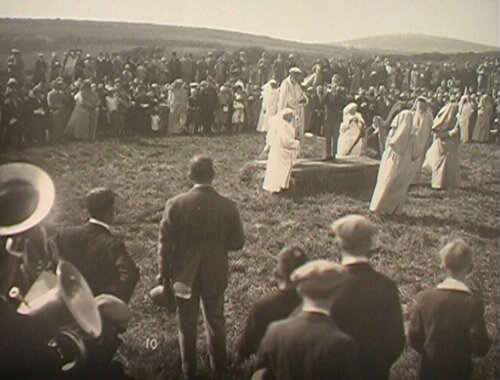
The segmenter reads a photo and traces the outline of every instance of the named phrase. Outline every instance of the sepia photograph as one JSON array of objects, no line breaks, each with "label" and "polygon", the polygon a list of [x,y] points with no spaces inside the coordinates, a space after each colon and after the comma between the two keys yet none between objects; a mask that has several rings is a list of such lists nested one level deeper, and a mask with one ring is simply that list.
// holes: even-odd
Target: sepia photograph
[{"label": "sepia photograph", "polygon": [[500,0],[0,0],[0,380],[492,380],[500,378]]}]

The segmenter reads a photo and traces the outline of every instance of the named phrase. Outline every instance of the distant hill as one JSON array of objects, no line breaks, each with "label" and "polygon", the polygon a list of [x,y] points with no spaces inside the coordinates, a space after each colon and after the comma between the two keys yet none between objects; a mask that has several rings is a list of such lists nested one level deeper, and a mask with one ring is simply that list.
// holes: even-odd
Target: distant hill
[{"label": "distant hill", "polygon": [[48,51],[52,49],[56,51],[78,47],[91,52],[101,49],[111,51],[124,47],[147,46],[159,47],[171,51],[175,49],[182,51],[202,52],[208,49],[236,50],[245,47],[257,47],[273,51],[294,51],[305,55],[324,56],[337,56],[351,54],[354,50],[332,45],[303,43],[277,39],[265,36],[230,31],[190,27],[139,23],[92,21],[82,20],[44,19],[14,19],[2,18],[0,22],[0,54],[4,54],[14,47],[20,48],[25,52],[41,50]]},{"label": "distant hill", "polygon": [[354,48],[364,50],[377,51],[383,53],[396,53],[417,54],[435,52],[446,54],[463,53],[473,52],[478,53],[491,52],[499,49],[498,47],[485,45],[466,41],[423,34],[402,34],[392,34],[368,37],[339,42],[332,43],[332,45],[337,46]]},{"label": "distant hill", "polygon": [[[0,18],[0,70],[5,68],[7,56],[11,48],[21,48],[26,62],[30,65],[35,59],[38,52],[44,53],[47,60],[53,51],[59,53],[72,48],[80,48],[86,53],[95,54],[100,51],[116,52],[127,51],[131,49],[159,49],[167,53],[175,50],[181,53],[190,52],[197,57],[209,50],[216,51],[236,52],[241,49],[246,49],[249,59],[254,60],[265,50],[275,54],[281,52],[287,54],[293,52],[301,54],[307,64],[319,58],[359,56],[371,56],[375,53],[397,55],[418,54],[432,52],[439,52],[437,59],[448,59],[447,54],[461,52],[476,52],[480,53],[495,50],[493,47],[457,40],[426,35],[400,34],[365,38],[349,41],[328,44],[322,43],[306,43],[272,38],[267,36],[231,31],[204,28],[138,23],[56,19],[18,19]],[[478,58],[468,56],[467,59]]]}]

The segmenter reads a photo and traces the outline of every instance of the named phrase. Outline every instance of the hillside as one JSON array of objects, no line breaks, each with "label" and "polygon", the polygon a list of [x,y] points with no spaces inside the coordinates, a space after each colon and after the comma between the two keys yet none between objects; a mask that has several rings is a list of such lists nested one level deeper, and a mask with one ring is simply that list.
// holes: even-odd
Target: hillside
[{"label": "hillside", "polygon": [[336,56],[351,53],[351,49],[332,45],[299,43],[299,42],[276,39],[270,37],[223,30],[165,25],[114,22],[48,19],[10,19],[2,18],[0,22],[0,53],[6,54],[12,47],[21,47],[24,53],[41,50],[53,50],[57,51],[75,47],[85,47],[89,46],[92,50],[101,49],[111,50],[116,48],[140,46],[153,46],[171,50],[178,49],[184,51],[205,51],[209,49],[219,49],[232,50],[244,47],[257,47],[275,51],[293,51],[307,55],[313,55]]},{"label": "hillside", "polygon": [[393,34],[374,36],[333,43],[331,45],[338,46],[349,47],[358,49],[376,51],[390,53],[398,53],[417,54],[429,52],[438,52],[448,54],[471,52],[478,53],[491,52],[500,48],[456,39],[423,34],[402,34]]}]

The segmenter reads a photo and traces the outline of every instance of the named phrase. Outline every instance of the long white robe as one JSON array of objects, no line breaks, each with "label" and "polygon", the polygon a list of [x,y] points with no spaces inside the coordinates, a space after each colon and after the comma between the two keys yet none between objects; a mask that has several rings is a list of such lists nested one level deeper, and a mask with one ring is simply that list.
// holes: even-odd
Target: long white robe
[{"label": "long white robe", "polygon": [[459,115],[460,139],[461,143],[469,143],[471,140],[471,132],[473,125],[471,125],[471,118],[474,111],[474,108],[472,104],[469,100],[467,96],[464,95],[461,100],[459,107]]},{"label": "long white robe", "polygon": [[490,124],[493,110],[489,95],[485,94],[481,98],[479,102],[478,109],[478,114],[477,118],[472,135],[472,141],[479,142],[488,142],[490,133]]},{"label": "long white robe", "polygon": [[360,113],[356,113],[355,115],[349,114],[344,115],[343,123],[341,123],[337,147],[337,152],[336,157],[355,156],[363,156],[366,152],[366,147],[367,143],[366,136],[361,137],[354,147],[350,149],[356,141],[361,132],[364,134],[365,127],[365,123]]},{"label": "long white robe", "polygon": [[271,125],[266,137],[266,142],[270,147],[267,163],[265,176],[263,184],[263,189],[270,192],[278,192],[289,187],[291,171],[299,148],[299,141],[295,139],[295,130],[292,124],[284,120],[282,114],[278,113],[271,121]]},{"label": "long white robe", "polygon": [[386,141],[386,146],[381,160],[377,179],[377,183],[373,193],[370,205],[370,211],[380,214],[391,214],[401,207],[406,197],[407,190],[410,183],[412,171],[412,154],[414,139],[412,132],[413,128],[413,111],[405,110],[400,112],[392,122],[390,131]]},{"label": "long white robe", "polygon": [[442,189],[459,186],[460,182],[459,143],[459,124],[457,123],[458,103],[449,103],[440,110],[433,123],[432,131],[435,132],[432,145],[427,152],[424,166],[430,168],[432,172],[431,188]]},{"label": "long white robe", "polygon": [[292,83],[290,77],[287,77],[281,84],[279,92],[278,107],[278,112],[286,108],[292,109],[294,113],[293,125],[296,131],[297,136],[301,137],[304,135],[305,121],[305,112],[304,107],[306,103],[300,101],[304,99],[307,100],[300,84],[301,83]]},{"label": "long white robe", "polygon": [[411,183],[417,183],[419,179],[426,153],[432,142],[431,130],[433,122],[432,110],[428,109],[426,111],[420,114],[415,112],[413,120],[413,125],[415,136],[413,154],[411,181]]},{"label": "long white robe", "polygon": [[270,87],[266,87],[267,83],[263,88],[262,97],[262,105],[257,127],[257,132],[265,132],[269,129],[270,125],[270,121],[273,116],[275,116],[278,111],[279,89],[274,89]]}]

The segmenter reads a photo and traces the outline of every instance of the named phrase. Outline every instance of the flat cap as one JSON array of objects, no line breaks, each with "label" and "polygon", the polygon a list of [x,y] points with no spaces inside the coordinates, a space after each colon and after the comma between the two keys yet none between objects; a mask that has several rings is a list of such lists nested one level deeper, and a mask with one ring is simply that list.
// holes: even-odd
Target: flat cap
[{"label": "flat cap", "polygon": [[320,259],[308,262],[292,272],[290,278],[300,292],[307,296],[314,297],[315,294],[328,291],[334,288],[347,277],[347,269],[342,265],[329,261]]},{"label": "flat cap", "polygon": [[291,74],[295,73],[300,74],[302,73],[302,70],[300,68],[296,67],[292,67],[289,69],[289,73]]},{"label": "flat cap", "polygon": [[348,215],[341,218],[332,223],[331,228],[337,238],[338,238],[350,245],[355,245],[359,242],[365,241],[371,238],[377,231],[377,226],[365,217],[360,215],[352,214],[353,215]]}]

